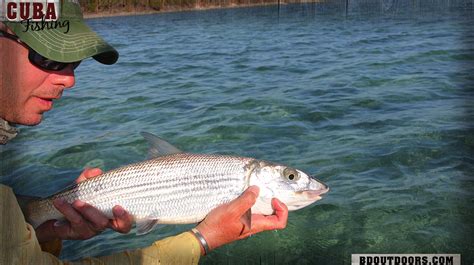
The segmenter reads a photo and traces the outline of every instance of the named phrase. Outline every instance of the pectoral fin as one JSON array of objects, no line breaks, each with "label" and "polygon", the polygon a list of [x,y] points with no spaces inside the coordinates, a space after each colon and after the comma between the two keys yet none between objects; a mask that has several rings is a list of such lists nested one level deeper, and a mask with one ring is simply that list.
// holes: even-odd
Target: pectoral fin
[{"label": "pectoral fin", "polygon": [[61,220],[56,220],[53,225],[56,227],[63,226],[69,224],[69,223],[70,222],[65,219],[59,219]]},{"label": "pectoral fin", "polygon": [[147,234],[148,233],[154,229],[158,223],[158,219],[149,219],[143,218],[145,219],[137,219],[136,221],[136,225],[137,229],[136,234],[139,235]]},{"label": "pectoral fin", "polygon": [[244,230],[250,230],[251,228],[251,215],[252,217],[251,209],[250,209],[244,213],[241,217],[240,220],[242,224],[244,224],[245,227]]}]

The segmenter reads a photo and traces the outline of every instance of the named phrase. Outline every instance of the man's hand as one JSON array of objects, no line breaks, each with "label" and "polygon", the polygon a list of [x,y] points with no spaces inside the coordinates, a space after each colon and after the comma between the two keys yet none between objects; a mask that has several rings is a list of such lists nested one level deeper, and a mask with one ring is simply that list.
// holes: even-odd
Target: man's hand
[{"label": "man's hand", "polygon": [[255,203],[260,189],[256,186],[251,186],[238,198],[226,204],[222,205],[211,211],[208,215],[196,228],[203,236],[206,240],[211,250],[228,243],[245,238],[251,235],[267,230],[285,229],[288,216],[288,210],[285,204],[275,198],[272,201],[272,206],[275,214],[268,216],[253,214],[251,218],[251,230],[241,222],[241,218]]},{"label": "man's hand", "polygon": [[[132,217],[120,206],[114,206],[113,211],[114,219],[110,220],[100,211],[87,203],[77,200],[70,204],[60,199],[56,199],[53,203],[56,208],[64,215],[67,221],[58,224],[55,220],[48,221],[39,226],[36,230],[37,238],[40,243],[50,241],[57,238],[73,240],[78,239],[84,240],[92,237],[109,228],[121,233],[128,233],[132,225]],[[86,168],[76,180],[76,183],[95,177],[103,173],[99,168]]]}]

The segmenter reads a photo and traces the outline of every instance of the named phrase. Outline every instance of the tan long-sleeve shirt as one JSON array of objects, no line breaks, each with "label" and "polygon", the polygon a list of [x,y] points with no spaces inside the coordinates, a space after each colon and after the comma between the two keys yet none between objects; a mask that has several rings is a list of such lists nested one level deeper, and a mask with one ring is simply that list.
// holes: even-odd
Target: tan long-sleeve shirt
[{"label": "tan long-sleeve shirt", "polygon": [[0,184],[0,245],[0,265],[12,265],[16,264],[27,265],[76,264],[112,264],[116,265],[129,264],[141,264],[145,265],[152,264],[198,264],[201,252],[199,243],[193,234],[186,232],[176,236],[157,241],[150,246],[145,248],[131,251],[126,251],[102,257],[92,258],[86,258],[75,262],[61,261],[55,256],[47,252],[42,251],[36,237],[35,232],[31,225],[25,222],[24,218],[15,196],[9,187]]}]

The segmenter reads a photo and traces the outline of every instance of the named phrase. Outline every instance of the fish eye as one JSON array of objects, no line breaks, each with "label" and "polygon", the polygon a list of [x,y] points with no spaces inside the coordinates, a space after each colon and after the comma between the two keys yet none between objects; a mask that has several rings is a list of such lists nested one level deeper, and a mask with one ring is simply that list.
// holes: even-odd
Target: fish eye
[{"label": "fish eye", "polygon": [[285,179],[292,181],[296,181],[300,178],[299,174],[295,169],[289,168],[285,168],[283,172],[283,177],[284,175]]}]

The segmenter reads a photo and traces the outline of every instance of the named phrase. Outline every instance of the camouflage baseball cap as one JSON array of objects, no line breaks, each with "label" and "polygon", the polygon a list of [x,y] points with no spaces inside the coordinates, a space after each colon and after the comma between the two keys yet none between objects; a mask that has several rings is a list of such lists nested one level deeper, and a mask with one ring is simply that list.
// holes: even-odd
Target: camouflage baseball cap
[{"label": "camouflage baseball cap", "polygon": [[[83,20],[82,12],[79,4],[77,0],[66,0],[61,2],[59,18],[56,22],[5,22],[6,25],[25,43],[35,51],[46,58],[56,61],[66,63],[79,61],[91,57],[104,64],[114,64],[118,59],[118,52],[87,26]],[[45,24],[50,26],[44,26]]]}]

